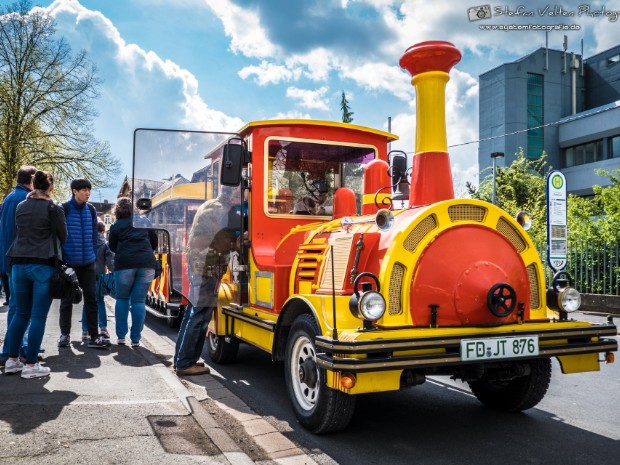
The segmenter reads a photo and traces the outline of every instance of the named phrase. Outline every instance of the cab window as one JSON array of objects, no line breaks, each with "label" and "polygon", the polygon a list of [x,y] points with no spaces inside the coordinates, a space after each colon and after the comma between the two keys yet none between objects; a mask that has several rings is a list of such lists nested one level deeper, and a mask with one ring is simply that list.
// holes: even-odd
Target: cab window
[{"label": "cab window", "polygon": [[359,212],[363,191],[363,166],[376,157],[376,151],[374,147],[347,144],[288,139],[269,139],[268,143],[268,164],[267,168],[268,190],[266,198],[267,213],[271,215],[306,215],[331,217],[333,210],[333,198],[335,190],[341,187],[348,187],[355,193]]}]

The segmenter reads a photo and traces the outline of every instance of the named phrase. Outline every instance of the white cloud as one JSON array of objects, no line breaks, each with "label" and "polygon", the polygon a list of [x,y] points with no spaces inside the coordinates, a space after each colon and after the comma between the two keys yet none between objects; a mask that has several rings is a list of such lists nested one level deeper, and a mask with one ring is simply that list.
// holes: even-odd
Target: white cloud
[{"label": "white cloud", "polygon": [[360,87],[370,91],[382,91],[391,93],[400,99],[407,102],[413,99],[413,88],[410,84],[410,77],[398,67],[386,65],[382,63],[368,62],[361,62],[359,63],[342,63],[339,67],[339,73],[341,77],[350,79],[357,83]]},{"label": "white cloud", "polygon": [[302,89],[295,87],[289,87],[286,92],[286,96],[294,100],[298,101],[299,105],[305,108],[321,110],[328,110],[329,108],[327,103],[324,97],[328,89],[328,88],[324,86],[315,90]]},{"label": "white cloud", "polygon": [[237,74],[243,79],[247,79],[248,77],[255,76],[255,82],[260,86],[264,86],[268,84],[277,84],[282,81],[286,82],[293,80],[298,80],[301,73],[299,68],[293,70],[281,65],[276,65],[263,60],[259,66],[248,66],[241,69]]},{"label": "white cloud", "polygon": [[[109,141],[112,152],[124,164],[121,178],[131,174],[131,155],[134,129],[141,127],[180,128],[200,130],[235,131],[244,124],[242,120],[209,107],[199,94],[197,79],[192,73],[169,60],[164,60],[154,52],[145,50],[135,44],[126,43],[113,23],[101,13],[87,9],[76,0],[56,0],[45,10],[55,18],[59,32],[74,50],[85,49],[98,69],[98,75],[104,81],[100,89],[100,97],[94,102],[99,116],[95,122],[95,130],[98,138]],[[114,193],[106,191],[105,198],[113,197]]]},{"label": "white cloud", "polygon": [[222,130],[235,130],[243,123],[240,119],[228,116],[219,111],[209,108],[198,93],[198,81],[192,73],[169,60],[164,60],[152,51],[143,50],[137,44],[127,44],[110,20],[97,11],[91,11],[79,4],[77,0],[57,0],[46,9],[56,20],[59,29],[74,49],[86,48],[90,57],[96,64],[105,82],[103,102],[99,102],[101,118],[117,119],[120,108],[127,119],[126,123],[138,123],[147,119],[157,125],[168,123],[176,126],[180,124],[191,125],[193,129],[207,128]]},{"label": "white cloud", "polygon": [[277,47],[268,39],[268,35],[261,25],[260,19],[256,11],[252,10],[249,6],[241,7],[229,0],[205,0],[206,3],[221,20],[225,30],[226,35],[231,38],[231,50],[236,53],[240,52],[248,57],[264,58],[276,55]]},{"label": "white cloud", "polygon": [[295,110],[293,110],[286,112],[280,112],[268,118],[272,120],[293,119],[313,119],[311,115],[307,113],[303,113]]},{"label": "white cloud", "polygon": [[320,47],[312,50],[305,54],[295,54],[290,59],[286,60],[287,66],[294,67],[300,66],[305,67],[304,76],[314,81],[324,81],[328,80],[332,61],[333,61],[332,52],[324,48]]}]

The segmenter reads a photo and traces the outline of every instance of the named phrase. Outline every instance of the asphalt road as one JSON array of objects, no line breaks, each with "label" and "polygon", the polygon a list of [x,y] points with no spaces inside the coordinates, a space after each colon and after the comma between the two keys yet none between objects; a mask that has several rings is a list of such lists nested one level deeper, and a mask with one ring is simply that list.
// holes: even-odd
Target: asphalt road
[{"label": "asphalt road", "polygon": [[[243,344],[236,364],[215,367],[219,381],[321,464],[354,464],[387,463],[394,465],[413,463],[503,465],[516,464],[611,465],[620,461],[620,362],[603,366],[600,372],[563,375],[558,364],[554,359],[552,381],[547,395],[537,407],[521,414],[502,414],[486,409],[469,392],[466,384],[443,377],[429,379],[425,384],[405,391],[359,396],[353,421],[345,431],[327,436],[317,436],[307,433],[296,421],[288,402],[282,365],[272,363],[268,354]],[[172,339],[175,332],[150,316],[149,324],[161,334]],[[601,316],[579,314],[576,318],[597,322],[605,322]],[[210,360],[205,350],[204,359]]]}]

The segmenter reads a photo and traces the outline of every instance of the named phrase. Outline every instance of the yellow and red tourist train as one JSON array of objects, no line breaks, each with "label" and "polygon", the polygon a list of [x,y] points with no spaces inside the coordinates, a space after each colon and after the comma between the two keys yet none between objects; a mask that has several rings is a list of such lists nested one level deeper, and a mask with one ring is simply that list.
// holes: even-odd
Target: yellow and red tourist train
[{"label": "yellow and red tourist train", "polygon": [[192,214],[201,202],[217,195],[219,185],[242,185],[238,211],[245,217],[238,232],[240,247],[219,290],[219,303],[208,332],[208,352],[216,364],[236,361],[239,343],[244,342],[268,352],[274,361],[283,361],[288,394],[298,421],[311,432],[326,433],[343,429],[350,422],[358,394],[398,390],[424,383],[428,376],[449,375],[468,383],[473,394],[488,407],[504,411],[521,411],[535,406],[545,396],[551,377],[551,358],[556,357],[563,373],[598,371],[601,361],[612,362],[617,346],[614,324],[596,325],[570,318],[579,305],[580,294],[570,287],[566,275],[558,276],[547,290],[541,260],[525,229],[502,209],[483,201],[454,198],[445,127],[445,87],[451,68],[460,60],[460,52],[450,43],[437,41],[412,45],[399,61],[410,73],[417,93],[416,138],[409,193],[393,190],[404,178],[388,148],[396,135],[351,124],[308,120],[274,120],[249,123],[237,133],[135,130],[134,177],[156,179],[183,176],[185,193],[169,191],[140,202],[153,227],[169,231],[170,241],[162,256],[165,286],[158,297],[165,307],[172,292],[180,305],[173,311],[180,312],[187,303],[187,266],[182,255]]}]

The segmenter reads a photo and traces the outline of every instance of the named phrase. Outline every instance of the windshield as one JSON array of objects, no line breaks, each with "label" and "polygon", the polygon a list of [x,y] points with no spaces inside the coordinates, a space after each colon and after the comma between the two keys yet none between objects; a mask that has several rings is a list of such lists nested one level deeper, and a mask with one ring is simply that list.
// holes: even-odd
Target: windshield
[{"label": "windshield", "polygon": [[[151,199],[152,207],[148,212],[139,211],[134,216],[134,227],[151,227],[167,229],[175,229],[187,221],[186,214],[191,214],[204,201],[217,195],[219,187],[219,159],[215,150],[235,134],[229,133],[199,132],[145,129],[137,129],[134,136],[134,164],[133,177],[130,181],[132,198],[132,204],[136,205],[138,199]],[[173,248],[183,246],[173,241]],[[204,158],[210,153],[210,158]]]},{"label": "windshield", "polygon": [[341,144],[333,142],[325,143],[314,141],[275,138],[268,141],[268,183],[267,212],[271,215],[302,215],[331,216],[333,212],[333,196],[336,189],[343,187],[351,188],[355,194],[358,211],[360,211],[363,192],[363,166],[375,158],[375,147]]},{"label": "windshield", "polygon": [[152,208],[145,210],[134,210],[133,225],[138,228],[158,228],[158,254],[168,254],[167,259],[171,269],[172,287],[188,296],[187,252],[191,228],[198,210],[207,200],[217,198],[220,190],[219,179],[221,145],[236,134],[224,133],[139,129],[134,133],[134,161],[133,178],[127,181],[131,187],[132,204],[136,206],[139,199],[150,199]]}]

